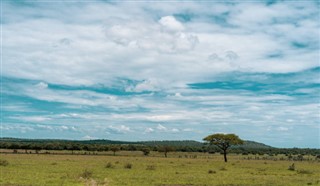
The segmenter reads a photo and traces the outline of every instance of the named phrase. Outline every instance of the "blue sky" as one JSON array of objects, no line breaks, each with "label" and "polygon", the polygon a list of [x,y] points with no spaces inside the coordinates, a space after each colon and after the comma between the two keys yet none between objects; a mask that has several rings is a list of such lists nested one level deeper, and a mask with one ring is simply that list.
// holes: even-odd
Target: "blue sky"
[{"label": "blue sky", "polygon": [[319,147],[319,92],[320,88],[319,45],[319,3],[315,1],[246,1],[240,3],[233,1],[222,2],[214,1],[138,1],[2,1],[1,25],[2,29],[1,93],[2,99],[1,136],[6,137],[33,138],[93,139],[127,140],[131,141],[152,140],[199,140],[211,133],[235,133],[244,139],[257,141],[278,147]]}]

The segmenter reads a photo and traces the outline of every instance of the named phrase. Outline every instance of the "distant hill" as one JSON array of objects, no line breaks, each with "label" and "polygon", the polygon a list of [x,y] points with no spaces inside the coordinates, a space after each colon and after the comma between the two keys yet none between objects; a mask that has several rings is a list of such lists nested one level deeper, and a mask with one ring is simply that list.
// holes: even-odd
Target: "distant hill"
[{"label": "distant hill", "polygon": [[244,144],[240,145],[237,145],[230,148],[238,148],[253,149],[265,149],[274,148],[274,147],[266,145],[265,144],[253,141],[244,141]]},{"label": "distant hill", "polygon": [[[166,145],[171,146],[183,146],[194,147],[198,147],[206,145],[206,143],[190,140],[184,140],[180,141],[151,141],[139,142],[145,145],[151,146],[155,146],[157,145],[162,146]],[[264,149],[269,148],[274,148],[265,144],[252,141],[244,141],[244,144],[242,145],[232,146],[232,148],[246,148],[244,149],[251,148],[260,149],[260,148]]]},{"label": "distant hill", "polygon": [[171,146],[176,147],[181,146],[196,147],[200,147],[204,145],[205,144],[197,141],[192,140],[188,140],[174,141],[167,140],[163,141],[148,141],[138,142],[144,145],[151,146]]},{"label": "distant hill", "polygon": [[[206,143],[196,141],[192,140],[175,140],[153,141],[139,141],[135,142],[121,141],[116,141],[104,139],[88,140],[74,140],[52,139],[32,139],[12,138],[0,138],[0,141],[12,142],[31,143],[55,143],[59,142],[66,143],[92,144],[106,145],[119,144],[136,145],[157,146],[163,146],[184,147],[201,147],[207,145]],[[252,141],[245,141],[243,145],[239,145],[231,147],[233,148],[240,148],[251,149],[249,148],[259,149],[274,148],[265,144]]]},{"label": "distant hill", "polygon": [[31,143],[53,143],[62,142],[70,143],[89,144],[103,144],[107,145],[112,144],[138,144],[138,142],[117,141],[116,141],[104,139],[90,140],[74,140],[56,139],[32,139],[14,138],[0,138],[0,141],[10,142],[14,142]]}]

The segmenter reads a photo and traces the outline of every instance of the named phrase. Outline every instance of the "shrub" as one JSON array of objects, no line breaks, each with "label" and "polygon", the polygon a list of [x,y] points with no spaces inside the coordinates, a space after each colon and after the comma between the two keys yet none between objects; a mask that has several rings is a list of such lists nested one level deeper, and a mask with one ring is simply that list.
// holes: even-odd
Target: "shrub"
[{"label": "shrub", "polygon": [[296,158],[296,160],[301,161],[305,160],[304,159],[303,155],[299,154]]},{"label": "shrub", "polygon": [[148,148],[143,148],[142,151],[145,156],[148,156],[150,153],[150,149]]},{"label": "shrub", "polygon": [[129,169],[131,169],[133,165],[130,163],[126,163],[124,166],[124,168]]},{"label": "shrub", "polygon": [[298,170],[297,173],[300,174],[312,174],[314,172],[307,170]]},{"label": "shrub", "polygon": [[93,172],[87,169],[85,169],[81,174],[80,176],[83,178],[87,179],[92,177],[93,173]]},{"label": "shrub", "polygon": [[220,168],[221,171],[225,171],[228,170],[224,167]]},{"label": "shrub", "polygon": [[215,174],[217,172],[213,170],[208,170],[208,173],[211,174]]},{"label": "shrub", "polygon": [[156,166],[155,168],[155,165],[148,165],[146,169],[147,170],[155,170]]},{"label": "shrub", "polygon": [[114,165],[110,162],[108,162],[105,167],[106,168],[114,168]]},{"label": "shrub", "polygon": [[0,160],[0,166],[8,166],[9,164],[10,163],[6,160]]},{"label": "shrub", "polygon": [[293,171],[295,171],[295,164],[294,163],[288,167],[288,170]]}]

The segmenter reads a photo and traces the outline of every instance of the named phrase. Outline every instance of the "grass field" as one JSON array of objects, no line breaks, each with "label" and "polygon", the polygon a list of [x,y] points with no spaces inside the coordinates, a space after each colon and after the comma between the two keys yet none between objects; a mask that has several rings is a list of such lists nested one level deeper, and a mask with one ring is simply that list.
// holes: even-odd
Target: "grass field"
[{"label": "grass field", "polygon": [[[320,163],[316,161],[299,161],[299,162],[272,160],[244,160],[246,156],[238,155],[229,155],[229,163],[224,163],[221,155],[217,154],[212,155],[197,153],[170,153],[168,158],[161,157],[164,156],[156,152],[152,152],[149,157],[144,157],[138,152],[118,152],[117,156],[105,155],[63,155],[41,154],[1,154],[0,160],[6,160],[9,164],[0,166],[1,173],[0,184],[5,186],[30,185],[40,186],[51,185],[99,185],[122,186],[126,185],[143,186],[155,185],[162,186],[199,185],[199,186],[210,185],[227,185],[231,186],[242,185],[267,185],[274,186],[281,185],[286,186],[295,185],[299,186],[308,185],[320,185]],[[295,162],[295,170],[288,170],[288,167]]]}]

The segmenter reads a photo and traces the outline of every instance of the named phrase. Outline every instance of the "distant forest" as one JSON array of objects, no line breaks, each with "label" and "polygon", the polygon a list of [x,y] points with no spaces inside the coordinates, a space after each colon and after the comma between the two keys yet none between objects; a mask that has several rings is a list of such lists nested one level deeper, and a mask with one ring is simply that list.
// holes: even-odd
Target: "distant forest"
[{"label": "distant forest", "polygon": [[[216,153],[221,153],[221,150],[216,146],[191,140],[177,141],[153,141],[131,142],[122,141],[102,140],[67,140],[45,139],[29,139],[7,138],[0,138],[0,149],[14,149],[34,150],[38,151],[45,150],[59,150],[82,151],[117,151],[121,150],[126,151],[140,151],[144,152],[151,151],[157,151],[161,152],[166,151],[193,152]],[[229,150],[229,153],[244,154],[244,155],[251,154],[257,154],[262,155],[266,154],[271,155],[283,154],[290,155],[309,155],[320,156],[320,149],[300,148],[277,148],[253,141],[245,141],[243,145],[232,146]]]}]

